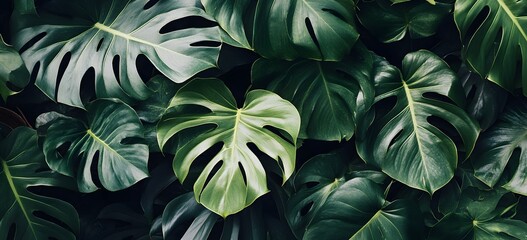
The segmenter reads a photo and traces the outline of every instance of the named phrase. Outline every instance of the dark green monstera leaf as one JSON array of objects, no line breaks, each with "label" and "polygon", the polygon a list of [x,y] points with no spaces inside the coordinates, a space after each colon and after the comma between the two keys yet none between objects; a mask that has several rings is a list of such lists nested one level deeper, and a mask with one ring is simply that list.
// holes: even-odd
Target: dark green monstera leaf
[{"label": "dark green monstera leaf", "polygon": [[[163,117],[158,125],[158,141],[162,150],[170,139],[176,139],[177,146],[169,149],[176,149],[173,165],[174,171],[181,182],[185,181],[191,165],[196,159],[201,154],[218,143],[223,144],[218,153],[212,156],[201,173],[194,185],[194,191],[197,201],[214,212],[224,217],[242,210],[268,191],[266,180],[266,173],[258,156],[250,149],[248,144],[253,144],[262,152],[276,160],[282,168],[284,182],[291,176],[295,166],[296,142],[300,126],[300,117],[294,106],[274,93],[264,90],[255,90],[248,92],[243,107],[237,108],[235,99],[223,82],[216,79],[196,79],[181,88],[174,97],[167,112]],[[278,133],[272,131],[266,127],[274,128]]]},{"label": "dark green monstera leaf", "polygon": [[49,123],[45,132],[43,147],[47,162],[52,169],[68,176],[76,177],[79,189],[83,192],[92,192],[99,188],[92,178],[91,166],[95,163],[100,182],[104,188],[113,191],[124,189],[134,184],[140,180],[148,176],[147,162],[149,153],[147,145],[139,142],[143,137],[143,127],[137,115],[133,109],[119,100],[99,99],[87,105],[86,121],[64,116],[56,118]]},{"label": "dark green monstera leaf", "polygon": [[360,22],[379,40],[386,43],[398,41],[402,39],[408,33],[411,38],[420,38],[429,37],[435,34],[442,21],[450,12],[452,8],[452,4],[438,3],[434,5],[429,4],[423,1],[413,1],[408,3],[398,4],[394,4],[387,0],[378,0],[374,1],[364,0],[359,0],[357,15]]},{"label": "dark green monstera leaf", "polygon": [[438,239],[462,239],[470,240],[483,239],[487,240],[500,239],[527,239],[527,223],[504,216],[505,213],[517,203],[507,204],[503,201],[504,191],[500,190],[482,191],[475,188],[466,188],[463,192],[460,198],[457,210],[443,217],[430,231],[428,239],[433,240]]},{"label": "dark green monstera leaf", "polygon": [[[476,147],[476,150],[472,160],[475,170],[475,176],[489,186],[493,187],[498,183],[500,179],[504,179],[503,187],[518,194],[527,195],[527,177],[525,173],[527,172],[527,108],[525,100],[510,101],[506,110],[501,116],[497,123],[483,133]],[[507,166],[511,169],[512,174],[505,174]],[[520,154],[514,154],[516,150]]]},{"label": "dark green monstera leaf", "polygon": [[[34,130],[24,127],[18,127],[0,143],[0,187],[1,191],[0,198],[0,239],[7,239],[11,229],[14,225],[14,239],[35,240],[55,238],[54,239],[74,240],[79,230],[79,221],[77,213],[71,205],[61,200],[33,193],[29,188],[51,186],[71,188],[69,180],[65,177],[52,172],[48,169],[42,153],[37,144],[37,135]],[[37,212],[43,213],[51,217],[42,218],[42,214],[36,216]],[[61,221],[62,225],[57,224],[52,218]]]},{"label": "dark green monstera leaf", "polygon": [[318,155],[304,164],[295,177],[295,186],[298,190],[288,201],[286,213],[289,223],[298,239],[385,239],[388,235],[390,239],[422,239],[420,233],[420,226],[422,219],[410,201],[400,199],[393,202],[385,200],[383,190],[380,185],[367,178],[357,177],[349,179],[346,175],[349,170],[343,157],[332,153],[333,154]]},{"label": "dark green monstera leaf", "polygon": [[355,4],[353,0],[307,0],[271,1],[261,0],[257,1],[245,0],[229,0],[223,1],[201,0],[207,12],[214,17],[230,37],[244,47],[253,49],[264,57],[286,59],[305,58],[331,60],[340,60],[350,51],[357,40],[359,35],[354,27]]},{"label": "dark green monstera leaf", "polygon": [[[468,65],[476,71],[480,76],[496,83],[506,89],[512,91],[519,86],[523,87],[523,93],[527,96],[527,1],[523,0],[468,0],[464,1],[456,1],[455,5],[454,18],[460,32],[462,40],[464,44],[463,53]],[[481,18],[483,21],[476,21]],[[469,29],[475,29],[473,32]]]},{"label": "dark green monstera leaf", "polygon": [[364,114],[370,108],[373,103],[375,93],[373,87],[373,60],[371,54],[367,51],[353,55],[355,57],[338,62],[322,62],[310,60],[300,60],[292,62],[261,59],[255,62],[252,68],[252,80],[253,88],[264,88],[274,92],[293,103],[300,113],[302,121],[299,138],[333,141],[348,140],[354,135],[357,119],[356,115]]},{"label": "dark green monstera leaf", "polygon": [[[391,177],[411,187],[423,190],[432,193],[448,183],[454,175],[458,160],[458,153],[456,145],[450,136],[452,135],[444,125],[450,125],[460,136],[464,144],[466,155],[470,155],[477,139],[479,131],[479,127],[460,106],[464,103],[465,98],[461,84],[445,62],[431,52],[422,50],[417,52],[411,53],[404,58],[401,71],[381,60],[377,62],[379,71],[375,79],[377,93],[376,102],[376,117],[370,128],[365,131],[364,138],[357,139],[357,148],[359,153],[366,162],[378,166]],[[392,102],[396,105],[382,112],[383,102],[388,103]],[[442,119],[439,123],[431,121],[435,119]]]},{"label": "dark green monstera leaf", "polygon": [[29,80],[29,73],[27,70],[21,57],[17,51],[6,43],[4,41],[0,34],[0,95],[5,102],[7,97],[17,93],[28,84]]},{"label": "dark green monstera leaf", "polygon": [[[205,12],[201,9],[198,0],[181,1],[169,0],[155,2],[146,0],[95,0],[61,0],[46,2],[39,12],[40,17],[27,20],[31,25],[15,33],[15,46],[22,51],[22,56],[28,68],[37,71],[36,84],[45,94],[61,103],[79,107],[83,107],[80,95],[82,81],[94,81],[95,91],[99,98],[106,97],[144,99],[151,93],[146,85],[142,82],[137,63],[138,57],[145,55],[159,71],[173,81],[183,82],[202,70],[215,67],[219,51],[219,32],[217,27],[211,27],[172,29],[170,25],[186,18],[199,17],[207,19]],[[89,70],[94,73],[96,79],[83,79]]]}]

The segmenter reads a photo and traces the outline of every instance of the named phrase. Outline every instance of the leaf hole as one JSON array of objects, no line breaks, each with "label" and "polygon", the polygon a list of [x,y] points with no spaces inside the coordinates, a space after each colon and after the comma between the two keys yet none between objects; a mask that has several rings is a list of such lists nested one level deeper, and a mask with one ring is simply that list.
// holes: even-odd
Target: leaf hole
[{"label": "leaf hole", "polygon": [[64,222],[42,211],[34,211],[32,214],[36,217],[37,217],[46,221],[51,222],[61,227],[62,228],[66,229],[71,232],[73,232],[73,229],[72,229]]},{"label": "leaf hole", "polygon": [[146,10],[150,9],[151,8],[160,1],[158,0],[150,0],[144,5],[143,9]]},{"label": "leaf hole", "polygon": [[70,142],[66,142],[62,144],[57,148],[56,149],[56,157],[58,158],[62,158],[67,155],[68,152],[70,148],[72,143]]},{"label": "leaf hole", "polygon": [[[216,174],[219,171],[223,164],[223,161],[219,161],[212,169],[210,173],[209,173],[203,186],[208,186],[208,185],[211,180]],[[200,194],[201,196],[201,191]]]},{"label": "leaf hole", "polygon": [[197,47],[219,47],[221,44],[221,42],[213,41],[198,41],[200,42],[191,43],[190,46]]},{"label": "leaf hole", "polygon": [[520,165],[520,159],[522,150],[520,147],[516,147],[513,151],[507,163],[503,172],[502,173],[501,180],[499,181],[503,181],[503,184],[510,181]]},{"label": "leaf hole", "polygon": [[313,188],[319,185],[320,183],[321,182],[317,182],[311,181],[313,182],[309,182],[305,183],[306,188],[309,189]]},{"label": "leaf hole", "polygon": [[313,27],[311,22],[309,18],[306,17],[305,20],[305,24],[307,29],[310,36],[313,41],[314,44],[316,45],[320,52],[323,52],[320,49],[320,45],[318,41]]},{"label": "leaf hole", "polygon": [[101,38],[99,41],[99,42],[96,48],[96,52],[98,52],[100,49],[104,41],[104,38]]},{"label": "leaf hole", "polygon": [[398,140],[399,140],[402,135],[403,131],[403,129],[400,129],[398,133],[397,131],[397,133],[391,140],[388,146],[389,146],[390,149]]},{"label": "leaf hole", "polygon": [[453,105],[457,105],[453,100],[448,97],[441,94],[440,94],[433,92],[426,92],[421,95],[426,98],[443,102],[449,103]]},{"label": "leaf hole", "polygon": [[263,128],[270,131],[271,132],[278,136],[284,140],[288,142],[288,143],[293,145],[294,143],[293,137],[291,136],[285,131],[275,127],[267,125],[266,124]]},{"label": "leaf hole", "polygon": [[91,66],[84,74],[81,80],[81,84],[80,89],[81,89],[80,93],[80,97],[85,101],[83,102],[89,102],[95,99],[95,69]]},{"label": "leaf hole", "polygon": [[34,83],[39,73],[41,62],[40,64],[40,60],[38,63],[37,61],[35,65],[34,65],[32,70],[31,71],[30,78],[30,82]]},{"label": "leaf hole", "polygon": [[38,42],[44,38],[47,34],[46,32],[41,32],[43,33],[38,34],[21,47],[19,51],[21,54],[33,46]]},{"label": "leaf hole", "polygon": [[121,73],[120,64],[120,57],[119,55],[115,55],[112,60],[112,67],[114,75],[119,85],[121,84],[120,73]]},{"label": "leaf hole", "polygon": [[472,37],[480,27],[483,22],[488,18],[490,11],[490,10],[489,6],[485,6],[479,13],[469,27],[466,32],[465,38],[469,40],[469,39],[473,38]]},{"label": "leaf hole", "polygon": [[90,171],[93,183],[99,188],[103,188],[101,181],[100,183],[98,168],[99,163],[100,159],[99,160],[100,154],[97,150],[93,156],[92,162],[90,166]]},{"label": "leaf hole", "polygon": [[7,238],[5,239],[10,240],[15,240],[15,236],[17,228],[15,223],[12,223],[10,227],[9,228],[7,236]]},{"label": "leaf hole", "polygon": [[457,146],[462,146],[463,142],[456,128],[449,122],[441,118],[434,116],[430,116],[428,117],[427,118],[427,122],[434,126],[447,135],[452,139]]},{"label": "leaf hole", "polygon": [[164,34],[184,29],[191,28],[205,28],[217,26],[215,22],[208,20],[198,16],[189,16],[183,18],[172,21],[163,26],[159,31],[160,34]]},{"label": "leaf hole", "polygon": [[396,96],[391,96],[381,100],[376,103],[375,104],[375,113],[380,117],[387,115],[396,105],[398,100]]},{"label": "leaf hole", "polygon": [[244,181],[246,185],[248,185],[246,173],[243,166],[241,162],[238,162],[238,166],[240,170]]},{"label": "leaf hole", "polygon": [[154,73],[154,66],[147,57],[143,54],[139,54],[136,59],[136,63],[135,61],[137,71],[140,77],[144,83],[146,83]]},{"label": "leaf hole", "polygon": [[303,207],[301,208],[300,212],[300,216],[303,217],[311,210],[313,205],[315,204],[313,203],[315,202],[311,201]]},{"label": "leaf hole", "polygon": [[[198,156],[195,159],[192,163],[190,169],[189,176],[185,179],[185,183],[190,182],[194,182],[205,167],[209,163],[211,159],[219,153],[223,146],[223,142],[218,142],[211,147],[206,150]],[[192,134],[187,134],[188,139],[182,139],[178,142],[179,146],[185,145],[187,142],[192,140],[196,135]],[[190,128],[185,131],[191,131],[194,133]],[[214,175],[212,173],[209,177]],[[202,127],[208,127],[206,126],[199,126]],[[201,133],[203,131],[198,131]],[[215,174],[214,168],[213,171]]]},{"label": "leaf hole", "polygon": [[62,81],[63,76],[68,66],[71,59],[71,52],[66,52],[68,53],[65,53],[60,63],[57,75],[56,82],[55,95],[58,96],[58,92],[60,84]]},{"label": "leaf hole", "polygon": [[127,145],[142,144],[146,144],[145,140],[141,137],[127,137],[122,139],[121,138],[120,144],[123,145]]}]

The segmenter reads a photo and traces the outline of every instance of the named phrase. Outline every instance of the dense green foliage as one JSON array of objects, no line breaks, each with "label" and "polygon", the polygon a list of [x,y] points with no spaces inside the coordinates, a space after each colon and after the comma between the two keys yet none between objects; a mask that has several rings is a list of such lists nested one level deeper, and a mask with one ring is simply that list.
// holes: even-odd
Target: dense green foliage
[{"label": "dense green foliage", "polygon": [[427,239],[527,239],[527,15],[527,0],[189,0],[10,0],[0,3],[0,229],[0,240],[99,239]]}]

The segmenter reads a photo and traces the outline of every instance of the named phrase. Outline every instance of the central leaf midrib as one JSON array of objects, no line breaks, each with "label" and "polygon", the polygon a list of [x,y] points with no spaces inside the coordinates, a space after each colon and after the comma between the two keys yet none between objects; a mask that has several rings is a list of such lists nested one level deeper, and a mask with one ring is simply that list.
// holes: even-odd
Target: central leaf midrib
[{"label": "central leaf midrib", "polygon": [[9,168],[6,162],[1,160],[2,164],[3,170],[9,185],[15,198],[15,199],[19,206],[24,216],[24,217],[28,223],[30,229],[35,239],[37,239],[37,235],[33,227],[32,223],[26,210],[25,209],[24,205],[21,200],[20,196],[13,181],[13,177],[10,172]]},{"label": "central leaf midrib", "polygon": [[108,149],[112,152],[116,154],[121,160],[126,161],[126,158],[124,157],[109,145],[104,141],[92,132],[91,129],[88,129],[86,132],[89,136],[101,145],[106,149]]},{"label": "central leaf midrib", "polygon": [[[423,153],[422,148],[422,142],[421,144],[418,128],[418,123],[414,107],[414,101],[411,94],[411,90],[410,89],[405,81],[402,81],[403,88],[405,92],[405,95],[407,99],[409,109],[413,127],[413,131],[414,131],[418,149],[421,159],[424,163],[422,165],[428,180],[429,178],[429,173],[425,162],[424,164],[425,159],[426,161],[426,155]],[[426,186],[426,184],[423,180],[423,184],[425,184]]]},{"label": "central leaf midrib", "polygon": [[505,12],[509,17],[518,30],[521,34],[524,40],[527,41],[527,35],[516,18],[518,17],[514,15],[509,8],[503,1],[504,0],[497,0],[497,1],[500,6]]}]

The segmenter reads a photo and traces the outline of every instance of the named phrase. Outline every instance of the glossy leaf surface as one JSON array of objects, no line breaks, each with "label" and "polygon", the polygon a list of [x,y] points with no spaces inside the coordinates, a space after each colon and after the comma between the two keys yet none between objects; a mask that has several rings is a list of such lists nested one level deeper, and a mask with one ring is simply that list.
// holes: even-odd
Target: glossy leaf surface
[{"label": "glossy leaf surface", "polygon": [[[15,94],[27,85],[29,81],[29,73],[26,68],[22,59],[18,52],[4,41],[0,34],[0,95],[5,102],[8,96]],[[8,85],[10,83],[11,87]]]},{"label": "glossy leaf surface", "polygon": [[[141,79],[137,64],[138,56],[145,55],[155,67],[172,81],[183,82],[199,72],[209,68],[215,67],[219,50],[218,44],[210,46],[201,43],[206,42],[219,42],[219,33],[217,27],[192,27],[172,30],[168,25],[184,18],[193,17],[208,18],[203,10],[199,8],[199,1],[160,1],[151,6],[147,5],[152,1],[144,0],[111,1],[101,0],[94,1],[80,0],[75,1],[64,0],[48,2],[40,13],[41,17],[27,20],[34,25],[21,29],[15,36],[15,46],[23,51],[22,56],[29,69],[39,69],[36,78],[36,85],[50,98],[71,106],[84,107],[80,97],[81,81],[94,81],[95,91],[99,98],[110,97],[125,99],[145,99],[151,93]],[[93,71],[94,79],[82,80],[87,71]]]},{"label": "glossy leaf surface", "polygon": [[143,128],[137,115],[133,109],[119,100],[99,99],[86,106],[87,112],[85,122],[75,118],[65,117],[58,117],[52,121],[46,131],[43,147],[47,162],[52,169],[68,176],[76,177],[80,192],[93,192],[99,188],[92,177],[91,167],[95,163],[98,179],[104,188],[111,191],[121,190],[130,186],[148,176],[147,162],[149,154],[147,145],[139,142],[143,137]]},{"label": "glossy leaf surface", "polygon": [[387,110],[385,114],[377,115],[371,127],[366,131],[364,139],[358,139],[357,146],[358,152],[366,162],[378,166],[391,177],[411,187],[423,190],[432,193],[446,184],[454,175],[458,160],[458,153],[456,145],[446,130],[438,128],[441,124],[431,124],[431,117],[438,117],[453,127],[464,143],[465,150],[469,156],[473,148],[479,132],[479,127],[460,106],[464,103],[464,94],[460,83],[453,72],[449,68],[439,57],[427,51],[419,51],[405,55],[401,71],[381,60],[377,61],[379,72],[375,79],[377,94],[376,100],[377,104],[376,111],[380,111],[380,100],[395,101],[395,105]]},{"label": "glossy leaf surface", "polygon": [[[214,212],[224,217],[240,211],[267,192],[266,173],[257,155],[249,148],[248,144],[254,144],[259,150],[275,160],[282,168],[284,181],[290,177],[294,169],[296,152],[296,142],[300,126],[300,117],[294,106],[274,93],[264,90],[253,90],[247,94],[243,107],[237,108],[235,99],[222,81],[215,79],[196,79],[181,88],[173,98],[169,109],[158,125],[158,140],[162,150],[172,137],[178,141],[173,164],[174,171],[180,181],[185,181],[191,166],[198,156],[218,143],[222,144],[221,149],[207,163],[194,185],[194,191],[197,201]],[[271,127],[279,130],[281,134],[275,133],[265,127]],[[216,168],[217,172],[212,171]]]},{"label": "glossy leaf surface", "polygon": [[[2,194],[0,194],[0,239],[7,239],[11,227],[14,226],[14,239],[35,240],[53,238],[58,239],[73,240],[79,229],[79,222],[77,213],[73,207],[68,203],[59,199],[36,194],[29,189],[35,187],[47,187],[51,186],[72,188],[68,185],[69,179],[52,172],[48,169],[42,153],[37,144],[37,135],[34,130],[24,127],[18,127],[0,143],[0,187]],[[47,217],[36,216],[36,212],[41,212],[62,222],[61,226]]]}]

